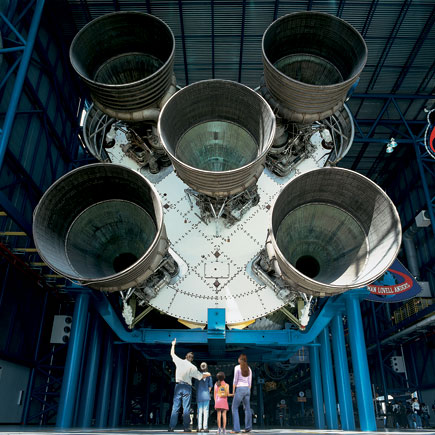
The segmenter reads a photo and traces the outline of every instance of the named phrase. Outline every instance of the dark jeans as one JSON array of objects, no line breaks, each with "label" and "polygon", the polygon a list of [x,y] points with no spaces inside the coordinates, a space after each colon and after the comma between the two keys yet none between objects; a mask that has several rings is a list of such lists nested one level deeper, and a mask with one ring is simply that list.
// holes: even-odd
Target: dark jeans
[{"label": "dark jeans", "polygon": [[178,419],[178,412],[181,406],[183,406],[183,425],[184,429],[189,429],[190,425],[190,415],[191,395],[192,389],[191,385],[183,384],[176,384],[174,392],[173,404],[172,411],[170,419],[169,428],[173,429],[176,427]]}]

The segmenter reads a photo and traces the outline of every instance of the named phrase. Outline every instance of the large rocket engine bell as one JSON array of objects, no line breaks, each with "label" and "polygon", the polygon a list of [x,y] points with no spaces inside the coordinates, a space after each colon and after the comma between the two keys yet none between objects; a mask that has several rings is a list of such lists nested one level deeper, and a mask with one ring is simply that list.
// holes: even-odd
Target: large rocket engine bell
[{"label": "large rocket engine bell", "polygon": [[171,85],[173,70],[175,40],[172,31],[163,21],[149,14],[137,12],[116,12],[99,17],[87,24],[75,37],[70,48],[70,57],[73,67],[91,91],[92,99],[97,107],[111,117],[127,121],[138,121],[149,119],[149,114],[146,109],[155,105],[164,97]]},{"label": "large rocket engine bell", "polygon": [[184,182],[196,191],[214,198],[222,198],[240,193],[255,183],[263,172],[267,152],[272,143],[275,131],[275,118],[270,107],[262,97],[246,86],[234,82],[222,80],[208,80],[192,84],[174,94],[162,110],[158,125],[159,135],[178,175]]},{"label": "large rocket engine bell", "polygon": [[367,59],[367,49],[364,39],[351,25],[341,19],[325,13],[315,12],[296,12],[279,18],[268,27],[263,36],[262,47],[264,70],[264,83],[261,87],[262,94],[283,119],[305,124],[324,119],[342,108],[350,89],[355,85]]},{"label": "large rocket engine bell", "polygon": [[330,296],[350,289],[363,287],[373,282],[385,272],[397,256],[401,242],[401,229],[399,216],[392,201],[377,185],[367,178],[350,170],[338,168],[322,168],[305,173],[291,180],[277,197],[273,207],[271,227],[266,248],[268,256],[274,264],[275,273],[281,277],[293,290],[316,296]]},{"label": "large rocket engine bell", "polygon": [[98,290],[111,291],[118,291],[139,285],[155,272],[167,252],[169,243],[166,236],[161,203],[155,189],[148,180],[137,172],[116,164],[92,164],[71,171],[55,182],[44,194],[34,212],[33,229],[35,244],[41,257],[53,270],[66,277]]}]

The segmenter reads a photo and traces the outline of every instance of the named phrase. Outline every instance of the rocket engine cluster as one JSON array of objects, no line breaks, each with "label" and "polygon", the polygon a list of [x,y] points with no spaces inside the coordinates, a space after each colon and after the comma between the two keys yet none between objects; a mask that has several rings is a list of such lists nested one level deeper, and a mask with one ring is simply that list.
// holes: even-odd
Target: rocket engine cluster
[{"label": "rocket engine cluster", "polygon": [[[134,306],[153,306],[192,325],[205,324],[207,307],[227,307],[227,325],[242,327],[281,309],[296,307],[298,300],[304,302],[303,310],[289,317],[301,328],[305,328],[317,297],[329,296],[370,284],[385,272],[397,256],[401,241],[400,218],[391,200],[374,182],[356,172],[335,167],[351,146],[354,133],[353,119],[346,105],[367,59],[367,47],[361,35],[345,20],[320,12],[297,12],[279,18],[266,29],[262,41],[264,73],[257,91],[228,80],[206,80],[178,89],[173,72],[175,39],[168,25],[152,15],[136,12],[116,12],[97,18],[81,29],[72,42],[70,56],[73,67],[89,89],[93,102],[85,117],[83,135],[87,148],[101,163],[84,166],[63,176],[48,189],[35,210],[33,227],[36,247],[47,264],[63,276],[97,290],[121,292],[125,321],[132,328],[137,322]],[[176,210],[190,227],[176,240],[172,240],[170,223],[167,235],[164,220],[170,216]],[[192,315],[181,298],[194,297],[200,314]],[[246,235],[257,242],[252,252],[237,238]],[[191,246],[198,238],[209,244],[210,252],[201,252],[201,246]],[[178,192],[162,199],[163,185]],[[247,259],[232,265],[231,254]],[[250,309],[258,297],[262,306]],[[269,223],[260,218],[259,207]],[[235,286],[247,286],[245,293]],[[256,218],[257,228],[250,225]]]}]

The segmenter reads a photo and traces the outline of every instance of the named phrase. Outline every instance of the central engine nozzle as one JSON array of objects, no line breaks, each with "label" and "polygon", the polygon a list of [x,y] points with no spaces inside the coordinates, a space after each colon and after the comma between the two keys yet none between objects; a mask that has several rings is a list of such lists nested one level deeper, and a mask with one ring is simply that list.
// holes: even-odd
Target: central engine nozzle
[{"label": "central engine nozzle", "polygon": [[363,287],[373,282],[385,272],[397,256],[401,242],[401,230],[400,219],[394,205],[388,196],[371,180],[351,170],[335,168],[322,168],[305,173],[295,178],[287,184],[277,198],[273,207],[269,245],[267,249],[269,258],[275,260],[275,270],[296,290],[315,295],[328,296],[351,289]]},{"label": "central engine nozzle", "polygon": [[90,89],[95,105],[110,116],[119,119],[140,121],[140,112],[160,101],[170,87],[172,78],[175,47],[175,40],[171,29],[157,17],[145,13],[135,12],[115,12],[95,19],[82,28],[75,37],[70,48],[70,59],[73,67]]},{"label": "central engine nozzle", "polygon": [[45,193],[34,211],[33,230],[35,244],[41,257],[51,268],[67,278],[79,281],[95,289],[107,291],[118,291],[139,285],[156,270],[169,246],[163,221],[162,207],[156,191],[147,179],[137,172],[116,164],[92,164],[71,171],[55,182]]},{"label": "central engine nozzle", "polygon": [[188,185],[198,192],[218,199],[239,193],[256,183],[264,168],[266,154],[272,143],[275,132],[275,117],[267,102],[259,95],[248,87],[234,82],[221,80],[209,80],[195,83],[184,88],[171,97],[162,110],[158,124],[159,135],[179,177]]},{"label": "central engine nozzle", "polygon": [[262,47],[265,86],[262,86],[261,91],[272,107],[277,108],[281,116],[288,120],[306,124],[323,119],[331,115],[342,107],[350,89],[356,82],[367,60],[367,47],[364,40],[357,30],[340,18],[325,13],[311,12],[298,12],[283,16],[271,24],[266,30],[263,36]]}]

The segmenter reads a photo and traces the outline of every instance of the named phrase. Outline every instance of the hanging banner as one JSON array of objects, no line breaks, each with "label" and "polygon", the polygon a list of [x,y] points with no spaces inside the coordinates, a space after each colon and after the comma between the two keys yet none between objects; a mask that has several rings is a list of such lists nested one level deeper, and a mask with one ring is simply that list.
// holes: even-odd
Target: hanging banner
[{"label": "hanging banner", "polygon": [[415,279],[411,274],[397,258],[384,275],[366,288],[371,294],[365,298],[371,301],[386,303],[394,303],[410,299],[416,296],[422,289]]}]

